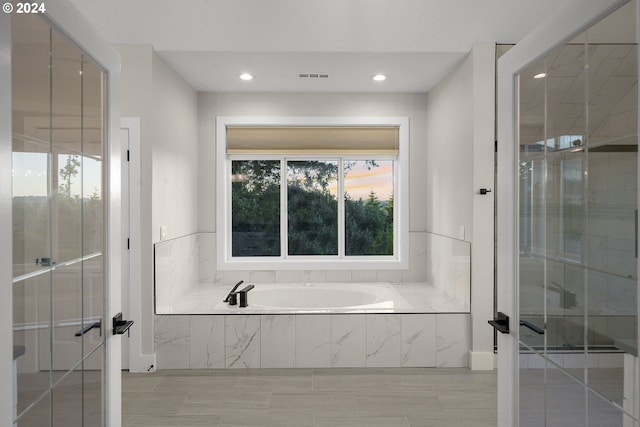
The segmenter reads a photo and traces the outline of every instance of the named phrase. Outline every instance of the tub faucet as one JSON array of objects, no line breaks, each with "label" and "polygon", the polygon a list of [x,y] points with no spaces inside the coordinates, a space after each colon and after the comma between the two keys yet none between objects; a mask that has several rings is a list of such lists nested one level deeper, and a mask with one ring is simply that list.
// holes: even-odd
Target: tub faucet
[{"label": "tub faucet", "polygon": [[236,293],[240,295],[239,307],[243,308],[248,306],[248,300],[247,295],[250,290],[254,288],[254,285],[249,285]]},{"label": "tub faucet", "polygon": [[[223,301],[223,302],[228,303],[231,305],[236,305],[236,296],[235,292],[238,287],[243,283],[245,283],[241,280],[237,283],[236,283],[229,293]],[[233,302],[230,300],[233,299]]]}]

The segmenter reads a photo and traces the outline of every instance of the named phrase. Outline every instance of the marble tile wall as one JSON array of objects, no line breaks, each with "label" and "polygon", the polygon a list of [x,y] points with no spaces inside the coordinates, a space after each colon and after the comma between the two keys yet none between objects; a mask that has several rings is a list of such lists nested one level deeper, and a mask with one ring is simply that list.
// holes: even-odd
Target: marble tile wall
[{"label": "marble tile wall", "polygon": [[156,315],[156,348],[158,369],[247,368],[397,367],[467,367],[470,337],[469,314],[327,314],[323,315],[202,315],[196,316]]},{"label": "marble tile wall", "polygon": [[426,258],[427,282],[431,284],[446,295],[455,299],[458,304],[468,309],[470,308],[471,270],[471,245],[467,242],[431,233],[426,233],[426,243],[427,247]]},{"label": "marble tile wall", "polygon": [[154,244],[154,259],[155,267],[154,271],[156,306],[163,307],[170,307],[182,295],[198,285],[199,279],[199,253],[198,234],[191,234],[183,237],[160,242]]},{"label": "marble tile wall", "polygon": [[308,282],[312,283],[333,282],[380,282],[403,283],[429,283],[454,300],[460,306],[470,310],[470,247],[469,243],[428,233],[412,232],[410,236],[410,262],[408,270],[302,270],[272,271],[218,271],[216,264],[216,233],[198,233],[155,244],[155,267],[156,307],[167,307],[161,312],[171,313],[170,308],[179,297],[192,288],[212,284],[232,284],[241,280],[263,283],[289,283]]}]

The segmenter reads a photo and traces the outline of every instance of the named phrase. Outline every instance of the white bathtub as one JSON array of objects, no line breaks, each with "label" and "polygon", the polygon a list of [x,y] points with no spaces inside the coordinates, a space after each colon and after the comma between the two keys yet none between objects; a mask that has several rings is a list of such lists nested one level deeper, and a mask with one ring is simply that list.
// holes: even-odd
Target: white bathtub
[{"label": "white bathtub", "polygon": [[389,283],[310,283],[308,284],[259,284],[248,294],[249,307],[253,309],[284,311],[282,310],[305,311],[342,311],[386,309],[395,310],[412,307]]}]

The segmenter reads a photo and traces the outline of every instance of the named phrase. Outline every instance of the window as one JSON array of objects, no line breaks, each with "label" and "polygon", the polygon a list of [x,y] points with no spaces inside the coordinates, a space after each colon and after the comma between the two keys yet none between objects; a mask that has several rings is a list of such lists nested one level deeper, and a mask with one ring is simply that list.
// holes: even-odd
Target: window
[{"label": "window", "polygon": [[347,119],[301,118],[218,118],[218,186],[218,268],[223,269],[310,269],[405,268],[408,245],[408,202],[405,196],[407,184],[407,118]]}]

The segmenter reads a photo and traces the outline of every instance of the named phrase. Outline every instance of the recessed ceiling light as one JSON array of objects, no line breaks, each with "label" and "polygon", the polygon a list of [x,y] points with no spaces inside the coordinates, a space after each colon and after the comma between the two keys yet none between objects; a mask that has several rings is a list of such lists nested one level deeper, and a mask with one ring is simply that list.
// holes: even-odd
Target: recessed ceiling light
[{"label": "recessed ceiling light", "polygon": [[252,74],[248,73],[241,73],[239,76],[239,78],[245,81],[249,81],[254,79],[254,77]]},{"label": "recessed ceiling light", "polygon": [[376,74],[371,77],[374,81],[380,82],[383,81],[387,79],[387,76],[383,74]]},{"label": "recessed ceiling light", "polygon": [[533,76],[535,77],[533,78],[538,79],[545,78],[547,74],[545,73],[540,73]]}]

